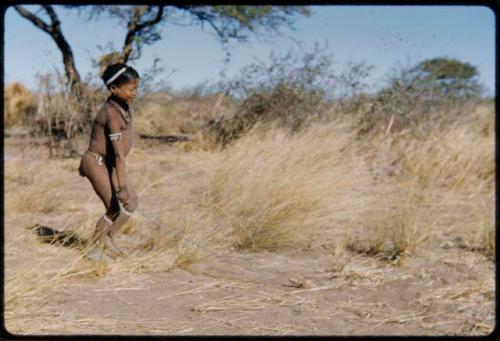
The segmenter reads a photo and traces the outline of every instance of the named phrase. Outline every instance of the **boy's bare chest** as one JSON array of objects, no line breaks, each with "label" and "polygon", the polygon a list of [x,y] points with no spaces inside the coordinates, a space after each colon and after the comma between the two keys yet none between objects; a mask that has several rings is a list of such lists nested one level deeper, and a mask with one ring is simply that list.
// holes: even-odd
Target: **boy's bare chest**
[{"label": "boy's bare chest", "polygon": [[131,122],[127,122],[127,124],[123,124],[121,127],[122,139],[126,147],[126,154],[128,154],[128,153],[132,147],[132,122],[130,121]]},{"label": "boy's bare chest", "polygon": [[114,107],[114,109],[120,113],[121,120],[120,129],[122,136],[123,139],[130,144],[131,144],[132,132],[132,118],[131,113],[127,111],[122,108],[116,103],[113,101],[108,102]]}]

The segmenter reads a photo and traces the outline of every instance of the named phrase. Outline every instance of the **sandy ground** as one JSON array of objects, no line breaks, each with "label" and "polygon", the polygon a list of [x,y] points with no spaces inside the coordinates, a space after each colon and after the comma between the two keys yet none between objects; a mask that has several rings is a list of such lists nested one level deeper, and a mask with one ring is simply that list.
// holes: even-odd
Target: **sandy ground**
[{"label": "sandy ground", "polygon": [[[165,272],[130,273],[113,271],[102,276],[76,275],[58,282],[58,286],[49,288],[47,294],[50,300],[44,301],[43,314],[31,314],[11,311],[6,320],[7,329],[15,334],[216,335],[487,335],[494,329],[494,263],[481,254],[463,249],[457,244],[436,245],[433,252],[417,252],[403,259],[383,259],[348,251],[340,255],[332,254],[329,241],[309,249],[274,252],[232,252],[217,257],[210,255],[195,264]],[[39,215],[35,217],[6,210],[4,219],[6,251],[5,265],[7,276],[23,268],[38,265],[31,248],[46,250],[63,247],[39,243],[34,235],[25,239],[23,257],[11,257],[9,247],[20,247],[15,241],[19,233],[25,230],[25,225],[38,219],[42,222],[52,222],[57,229],[57,217]],[[6,138],[5,143],[5,168],[16,158],[27,157],[18,138]],[[142,204],[145,211],[154,212],[159,204],[168,206],[168,200],[160,202],[143,198]],[[120,235],[117,242],[126,250],[133,242],[131,236]],[[80,177],[71,190],[88,191],[89,184]],[[22,184],[5,182],[5,196],[18,190]],[[159,145],[164,153],[183,153],[173,148]],[[44,158],[48,150],[42,146],[34,147]],[[170,172],[183,172],[182,167],[171,167]],[[177,178],[189,182],[188,176]],[[57,260],[62,266],[67,260]],[[78,163],[78,158],[69,162]]]}]

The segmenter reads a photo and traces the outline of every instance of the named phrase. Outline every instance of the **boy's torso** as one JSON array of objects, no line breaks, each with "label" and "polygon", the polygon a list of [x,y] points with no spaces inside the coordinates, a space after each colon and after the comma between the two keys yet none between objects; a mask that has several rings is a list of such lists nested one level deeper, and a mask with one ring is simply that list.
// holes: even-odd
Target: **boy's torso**
[{"label": "boy's torso", "polygon": [[120,132],[122,133],[121,137],[121,141],[125,146],[125,156],[128,155],[132,147],[132,120],[126,121],[122,114],[116,106],[108,101],[100,109],[96,116],[93,124],[90,142],[89,146],[89,150],[100,154],[107,159],[111,160],[115,158],[115,153],[109,137],[110,132],[108,124],[107,125],[109,111],[114,111],[119,113],[121,118]]}]

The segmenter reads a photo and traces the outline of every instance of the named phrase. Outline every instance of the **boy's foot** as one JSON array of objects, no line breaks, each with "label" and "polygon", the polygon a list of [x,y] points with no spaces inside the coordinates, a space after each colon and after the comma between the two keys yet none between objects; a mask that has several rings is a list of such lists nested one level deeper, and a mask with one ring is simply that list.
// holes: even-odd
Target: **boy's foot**
[{"label": "boy's foot", "polygon": [[104,244],[100,241],[98,241],[93,247],[84,254],[85,258],[89,259],[96,262],[101,262],[103,259],[103,254]]},{"label": "boy's foot", "polygon": [[105,244],[106,249],[111,255],[111,256],[115,258],[124,255],[124,252],[123,252],[118,248],[114,242],[113,238],[111,236],[107,235],[105,239],[106,246]]}]

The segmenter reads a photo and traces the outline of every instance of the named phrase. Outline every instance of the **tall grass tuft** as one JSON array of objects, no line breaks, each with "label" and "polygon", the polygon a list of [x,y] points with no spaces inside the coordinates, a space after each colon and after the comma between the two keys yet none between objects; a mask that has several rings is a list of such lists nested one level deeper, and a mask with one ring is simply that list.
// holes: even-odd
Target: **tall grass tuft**
[{"label": "tall grass tuft", "polygon": [[363,176],[354,163],[354,158],[346,152],[345,148],[348,142],[348,135],[342,135],[332,124],[330,126],[311,128],[302,134],[292,135],[285,129],[256,127],[233,146],[214,156],[210,163],[211,174],[210,183],[204,197],[204,203],[225,225],[231,236],[233,246],[242,249],[260,250],[264,249],[271,250],[286,247],[309,245],[313,237],[326,225],[334,223],[338,210],[332,209],[332,201],[338,202],[341,209],[344,205],[340,202],[358,197],[350,193],[360,184],[364,184],[367,180],[361,178],[358,183],[348,180],[349,172]]},{"label": "tall grass tuft", "polygon": [[31,123],[33,121],[37,107],[37,98],[33,93],[20,83],[14,82],[7,85],[4,91],[4,123],[5,127]]}]

